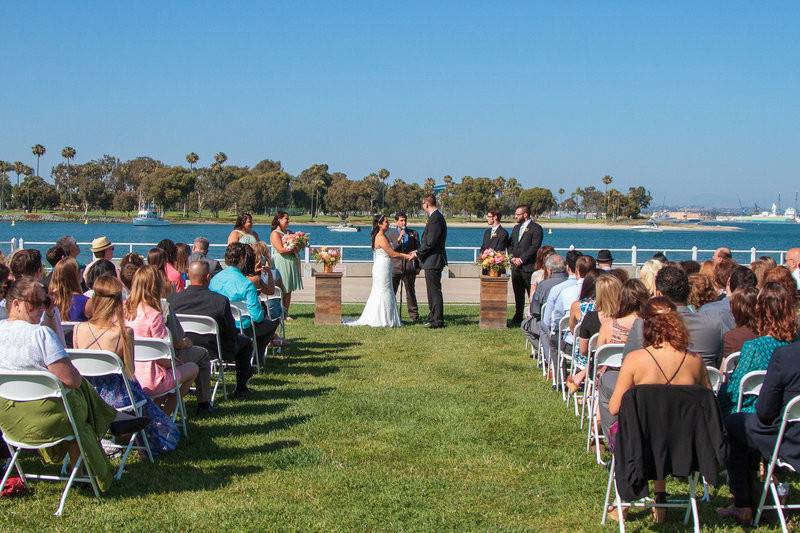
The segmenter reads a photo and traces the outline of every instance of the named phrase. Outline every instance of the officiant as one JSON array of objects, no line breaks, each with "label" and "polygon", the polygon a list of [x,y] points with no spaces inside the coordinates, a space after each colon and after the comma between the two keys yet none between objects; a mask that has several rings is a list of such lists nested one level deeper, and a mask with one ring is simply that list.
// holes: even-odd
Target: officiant
[{"label": "officiant", "polygon": [[[392,278],[393,289],[396,294],[401,281],[405,289],[409,316],[412,322],[418,321],[418,308],[415,290],[415,280],[420,271],[420,264],[417,259],[409,260],[394,258],[392,260],[393,265]],[[394,250],[403,253],[409,253],[419,248],[419,236],[416,231],[407,227],[407,216],[405,212],[400,211],[395,214],[395,227],[389,230],[386,234],[390,244]]]},{"label": "officiant", "polygon": [[[506,229],[501,226],[501,213],[495,209],[489,209],[486,214],[486,218],[488,226],[483,235],[482,244],[480,248],[480,253],[487,249],[491,249],[498,252],[506,252],[510,245],[510,237]],[[488,274],[484,268],[482,274]]]}]

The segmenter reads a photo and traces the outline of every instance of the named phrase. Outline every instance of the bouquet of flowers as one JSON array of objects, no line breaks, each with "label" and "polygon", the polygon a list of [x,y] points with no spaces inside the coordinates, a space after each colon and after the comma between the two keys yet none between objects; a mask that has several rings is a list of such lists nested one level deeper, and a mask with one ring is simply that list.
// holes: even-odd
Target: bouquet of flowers
[{"label": "bouquet of flowers", "polygon": [[479,256],[476,262],[480,266],[494,276],[498,275],[500,271],[509,267],[510,263],[508,254],[505,252],[499,252],[492,249],[485,249]]},{"label": "bouquet of flowers", "polygon": [[313,251],[313,259],[317,262],[331,268],[337,264],[340,260],[340,253],[338,248],[328,248],[327,246],[323,246]]},{"label": "bouquet of flowers", "polygon": [[309,237],[307,233],[300,231],[296,232],[283,235],[282,242],[283,246],[291,252],[298,252],[309,245]]}]

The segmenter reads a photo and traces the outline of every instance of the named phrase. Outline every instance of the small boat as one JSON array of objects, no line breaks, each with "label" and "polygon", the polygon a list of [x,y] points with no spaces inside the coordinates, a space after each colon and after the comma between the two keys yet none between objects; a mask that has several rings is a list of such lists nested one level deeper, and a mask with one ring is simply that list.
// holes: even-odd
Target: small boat
[{"label": "small boat", "polygon": [[629,229],[641,232],[663,232],[664,230],[658,226],[657,222],[651,219],[648,223],[643,225],[633,226]]},{"label": "small boat", "polygon": [[553,231],[552,233],[552,228],[549,228],[548,231],[548,235],[552,235]]},{"label": "small boat", "polygon": [[326,227],[327,230],[333,232],[359,232],[361,228],[348,223],[343,222],[336,225],[330,225]]},{"label": "small boat", "polygon": [[163,226],[170,225],[170,222],[159,216],[152,207],[146,207],[148,208],[141,209],[136,216],[132,220],[133,225],[138,226]]}]

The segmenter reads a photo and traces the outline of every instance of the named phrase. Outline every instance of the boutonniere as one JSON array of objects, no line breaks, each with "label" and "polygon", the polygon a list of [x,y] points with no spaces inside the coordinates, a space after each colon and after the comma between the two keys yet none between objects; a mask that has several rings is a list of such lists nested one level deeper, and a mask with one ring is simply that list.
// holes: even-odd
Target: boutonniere
[{"label": "boutonniere", "polygon": [[528,228],[527,226],[522,230],[522,234],[525,234],[523,233],[527,232]]}]

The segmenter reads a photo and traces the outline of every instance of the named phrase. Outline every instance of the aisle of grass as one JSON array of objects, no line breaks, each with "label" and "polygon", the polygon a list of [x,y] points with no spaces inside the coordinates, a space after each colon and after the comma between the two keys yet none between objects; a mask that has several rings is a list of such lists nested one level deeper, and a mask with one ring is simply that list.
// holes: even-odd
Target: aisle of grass
[{"label": "aisle of grass", "polygon": [[[296,342],[289,355],[270,361],[267,373],[254,379],[252,399],[222,402],[214,417],[192,420],[189,443],[152,465],[136,460],[121,481],[98,501],[74,490],[61,520],[53,517],[59,486],[35,482],[32,494],[16,500],[0,499],[0,529],[5,530],[97,529],[106,530],[259,530],[263,529],[372,530],[542,530],[597,530],[606,474],[583,449],[583,434],[578,431],[576,420],[525,356],[518,330],[486,331],[476,328],[477,307],[446,307],[449,328],[435,331],[416,326],[393,330],[313,326],[310,306],[296,306],[297,320],[288,325],[288,333]],[[703,523],[720,525],[708,504],[703,506]],[[632,524],[634,529],[652,524],[644,518]],[[361,306],[345,306],[348,313],[356,315]]]}]

